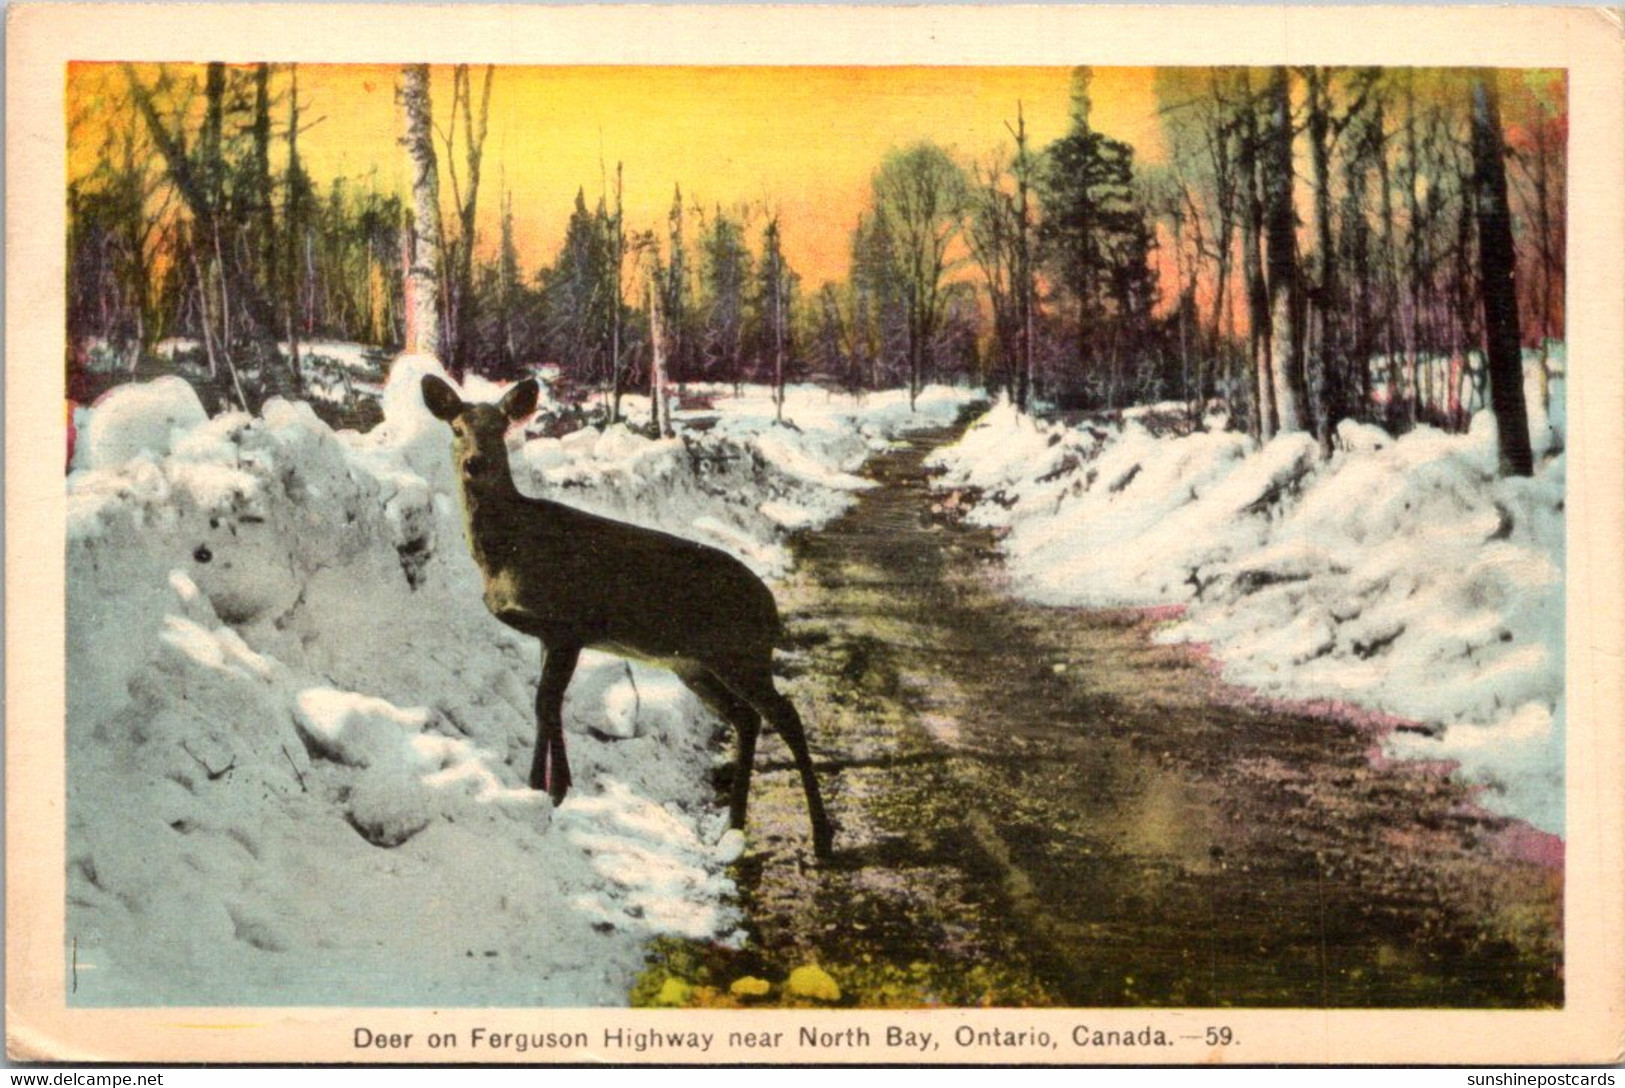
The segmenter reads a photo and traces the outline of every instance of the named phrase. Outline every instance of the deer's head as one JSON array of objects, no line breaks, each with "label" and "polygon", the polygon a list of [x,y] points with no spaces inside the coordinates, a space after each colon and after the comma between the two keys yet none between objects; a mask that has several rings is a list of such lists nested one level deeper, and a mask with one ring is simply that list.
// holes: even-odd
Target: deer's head
[{"label": "deer's head", "polygon": [[511,424],[527,417],[535,410],[539,395],[539,384],[531,378],[514,385],[497,404],[464,402],[451,385],[434,375],[425,375],[421,381],[422,394],[426,405],[435,417],[449,424],[454,432],[453,459],[462,484],[466,487],[478,489],[492,485],[502,486],[511,483],[509,457],[505,436]]}]

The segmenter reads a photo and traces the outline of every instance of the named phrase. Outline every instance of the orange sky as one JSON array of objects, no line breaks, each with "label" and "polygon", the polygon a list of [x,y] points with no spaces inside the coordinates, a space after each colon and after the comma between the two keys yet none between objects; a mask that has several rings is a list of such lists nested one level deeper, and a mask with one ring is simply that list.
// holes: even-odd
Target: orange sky
[{"label": "orange sky", "polygon": [[[850,230],[867,200],[870,174],[888,150],[926,139],[950,148],[963,159],[985,160],[998,145],[1011,143],[1003,125],[1023,102],[1033,145],[1042,146],[1066,131],[1070,70],[1065,68],[835,68],[501,67],[496,72],[481,194],[480,233],[487,248],[497,236],[498,187],[504,179],[511,190],[523,265],[529,270],[553,259],[578,187],[585,186],[590,205],[601,190],[600,164],[625,163],[625,214],[629,230],[655,229],[662,237],[675,183],[681,183],[686,202],[772,204],[780,214],[787,257],[810,286],[845,276]],[[301,136],[301,152],[312,175],[324,185],[335,176],[361,178],[375,171],[379,187],[405,190],[406,168],[394,91],[399,69],[385,66],[303,65],[298,72],[305,118],[321,122]],[[1142,160],[1162,157],[1151,69],[1096,68],[1091,90],[1096,128],[1135,145]],[[115,66],[74,65],[69,77],[69,114],[103,80],[123,81]],[[451,104],[451,69],[436,67],[432,90],[438,123],[444,124]],[[96,142],[88,139],[74,146],[69,168],[89,162]],[[443,196],[450,194],[442,161]]]}]

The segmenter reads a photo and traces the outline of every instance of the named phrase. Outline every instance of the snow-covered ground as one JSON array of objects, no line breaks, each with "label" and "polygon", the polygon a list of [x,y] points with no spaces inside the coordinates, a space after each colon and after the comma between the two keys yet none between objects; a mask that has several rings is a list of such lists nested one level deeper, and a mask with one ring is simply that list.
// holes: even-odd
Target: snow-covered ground
[{"label": "snow-covered ground", "polygon": [[1131,411],[1120,425],[1059,426],[1037,423],[1000,404],[973,426],[960,444],[938,453],[942,487],[980,489],[971,520],[1008,531],[1002,542],[1017,593],[1043,602],[1108,606],[1182,605],[1182,614],[1159,638],[1206,645],[1230,682],[1275,698],[1332,700],[1423,723],[1429,732],[1398,731],[1386,738],[1390,755],[1455,762],[1487,807],[1561,836],[1564,816],[1564,381],[1552,380],[1550,416],[1542,410],[1532,375],[1528,389],[1538,469],[1533,479],[1498,479],[1494,419],[1484,412],[1463,436],[1424,427],[1396,439],[1376,427],[1344,423],[1333,459],[1323,463],[1311,436],[1286,434],[1261,447],[1212,417],[1208,429],[1176,437],[1150,425],[1159,409]]},{"label": "snow-covered ground", "polygon": [[[353,342],[319,339],[298,342],[304,398],[340,404],[353,403],[358,396],[376,398],[381,392],[380,376],[389,368],[390,355],[382,349]],[[200,375],[208,373],[208,358],[202,341],[183,337],[170,337],[152,346],[152,356],[174,368],[190,368]],[[129,375],[132,366],[128,347],[122,352],[103,338],[93,338],[85,342],[84,365],[90,373],[104,375]],[[285,356],[291,357],[292,347],[286,340],[278,345]]]},{"label": "snow-covered ground", "polygon": [[[650,937],[665,934],[734,941],[740,923],[726,866],[744,848],[713,793],[711,769],[728,754],[723,728],[668,674],[589,652],[570,687],[565,711],[576,789],[560,808],[523,786],[531,755],[539,647],[488,616],[465,540],[449,457],[450,432],[420,405],[417,381],[433,361],[400,359],[383,394],[385,422],[365,435],[330,430],[305,404],[272,400],[261,414],[208,417],[180,378],[120,386],[78,417],[81,439],[68,480],[68,908],[82,1004],[622,1004]],[[865,482],[853,474],[868,454],[905,429],[950,421],[969,394],[932,388],[912,415],[901,393],[852,398],[793,387],[785,415],[797,428],[776,427],[766,390],[716,399],[719,418],[709,431],[657,442],[620,428],[513,442],[520,488],[722,546],[768,577],[788,569],[787,531],[818,525],[842,511]],[[464,395],[486,400],[498,390],[471,380]]]}]

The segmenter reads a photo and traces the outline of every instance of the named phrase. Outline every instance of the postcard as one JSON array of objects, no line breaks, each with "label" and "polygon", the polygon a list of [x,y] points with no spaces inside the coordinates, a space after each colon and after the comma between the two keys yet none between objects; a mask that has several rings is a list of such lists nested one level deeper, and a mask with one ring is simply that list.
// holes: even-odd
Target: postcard
[{"label": "postcard", "polygon": [[1625,1054],[1622,472],[1625,67],[1617,12],[1558,8],[644,7],[28,4],[10,12],[7,254],[7,1048],[14,1061],[785,1064],[1611,1063]]}]

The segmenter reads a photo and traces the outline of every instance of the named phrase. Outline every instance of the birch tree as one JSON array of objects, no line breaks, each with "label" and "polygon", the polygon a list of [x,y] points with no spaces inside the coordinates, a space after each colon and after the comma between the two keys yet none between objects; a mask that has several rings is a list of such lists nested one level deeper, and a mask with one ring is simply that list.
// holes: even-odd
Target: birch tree
[{"label": "birch tree", "polygon": [[1268,119],[1266,150],[1263,166],[1266,207],[1267,286],[1270,316],[1269,346],[1277,420],[1281,431],[1304,430],[1303,402],[1304,392],[1301,323],[1301,286],[1296,239],[1296,224],[1293,200],[1293,128],[1287,68],[1273,68],[1266,96]]},{"label": "birch tree", "polygon": [[400,93],[407,124],[403,140],[411,172],[413,215],[406,241],[406,322],[404,351],[439,358],[443,352],[440,285],[444,268],[437,159],[434,147],[428,64],[404,66]]}]

